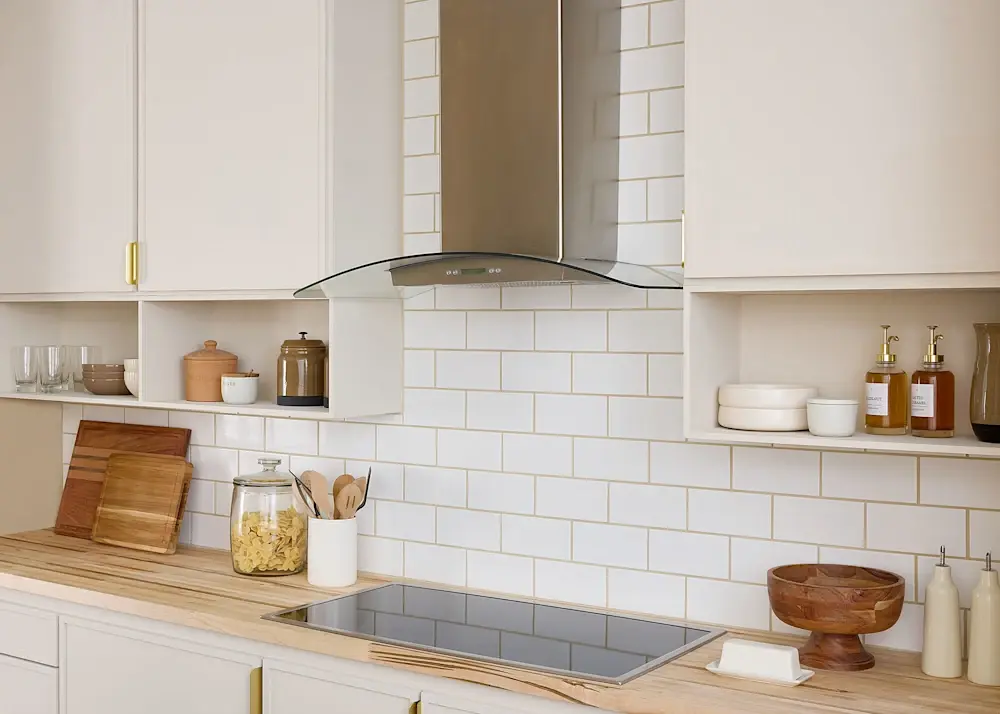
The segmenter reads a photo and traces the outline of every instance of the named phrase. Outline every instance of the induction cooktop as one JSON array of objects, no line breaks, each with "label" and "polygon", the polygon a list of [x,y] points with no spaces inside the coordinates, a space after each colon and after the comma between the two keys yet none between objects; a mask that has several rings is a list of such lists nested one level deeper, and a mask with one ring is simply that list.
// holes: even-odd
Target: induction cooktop
[{"label": "induction cooktop", "polygon": [[566,606],[477,594],[427,586],[387,584],[360,592],[263,616],[268,620],[390,644],[416,648],[619,685],[688,652],[723,634],[724,630]]}]

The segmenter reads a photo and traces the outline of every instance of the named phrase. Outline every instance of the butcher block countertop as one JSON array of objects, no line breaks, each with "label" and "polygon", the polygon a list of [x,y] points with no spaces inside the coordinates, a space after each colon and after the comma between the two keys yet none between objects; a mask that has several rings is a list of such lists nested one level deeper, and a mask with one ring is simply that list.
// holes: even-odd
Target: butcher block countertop
[{"label": "butcher block countertop", "polygon": [[[587,704],[627,714],[828,714],[854,712],[873,714],[921,714],[938,713],[997,714],[1000,710],[1000,689],[977,687],[964,680],[936,680],[921,674],[918,655],[875,649],[876,668],[862,673],[817,672],[806,684],[791,688],[763,685],[711,675],[703,666],[719,657],[722,638],[621,686],[583,681],[304,629],[259,619],[266,613],[324,599],[338,592],[309,586],[304,575],[275,578],[249,578],[233,573],[228,552],[185,547],[170,556],[142,553],[40,531],[0,537],[0,587],[176,624],[342,658],[363,661],[565,701]],[[741,633],[742,637],[795,645],[797,639],[763,633]],[[385,580],[362,577],[352,591],[380,584]]]}]

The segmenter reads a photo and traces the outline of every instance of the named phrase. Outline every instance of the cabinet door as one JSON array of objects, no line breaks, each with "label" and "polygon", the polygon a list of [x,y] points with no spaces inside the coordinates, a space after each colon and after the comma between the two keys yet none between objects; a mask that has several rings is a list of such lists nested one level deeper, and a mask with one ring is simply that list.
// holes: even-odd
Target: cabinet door
[{"label": "cabinet door", "polygon": [[125,714],[135,712],[146,714],[245,714],[250,710],[251,692],[250,677],[255,665],[252,658],[140,633],[95,625],[70,622],[65,624],[61,665],[64,671],[64,698],[62,714]]},{"label": "cabinet door", "polygon": [[415,700],[403,693],[395,694],[385,691],[364,688],[365,684],[345,677],[345,682],[336,682],[323,676],[302,670],[306,673],[292,672],[265,662],[263,687],[264,695],[264,714],[300,714],[304,712],[325,711],[366,714],[408,714]]},{"label": "cabinet door", "polygon": [[12,714],[59,714],[58,702],[59,682],[57,669],[0,655],[0,712],[8,712]]},{"label": "cabinet door", "polygon": [[976,273],[1000,271],[1000,42],[996,41],[1000,4],[994,0],[884,0],[841,0],[837,2],[699,0],[686,6],[685,167],[686,235],[686,277],[716,277]]},{"label": "cabinet door", "polygon": [[324,3],[311,0],[140,0],[141,86],[140,135],[140,290],[295,289],[321,277],[324,141],[322,135],[324,91]]},{"label": "cabinet door", "polygon": [[0,8],[0,200],[0,293],[27,293],[128,291],[124,273],[126,244],[135,239],[135,16],[133,0],[2,0]]}]

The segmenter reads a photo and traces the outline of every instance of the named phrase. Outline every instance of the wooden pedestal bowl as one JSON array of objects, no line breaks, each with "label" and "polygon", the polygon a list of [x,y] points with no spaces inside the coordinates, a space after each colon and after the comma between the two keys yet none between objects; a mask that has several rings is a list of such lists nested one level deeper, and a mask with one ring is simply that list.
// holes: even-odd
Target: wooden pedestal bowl
[{"label": "wooden pedestal bowl", "polygon": [[795,564],[771,568],[766,576],[771,609],[783,623],[812,632],[809,641],[799,649],[801,665],[820,669],[846,671],[866,670],[874,666],[874,658],[864,647],[858,635],[882,632],[893,626],[900,617],[904,598],[904,578],[888,571],[847,565],[819,564]]}]

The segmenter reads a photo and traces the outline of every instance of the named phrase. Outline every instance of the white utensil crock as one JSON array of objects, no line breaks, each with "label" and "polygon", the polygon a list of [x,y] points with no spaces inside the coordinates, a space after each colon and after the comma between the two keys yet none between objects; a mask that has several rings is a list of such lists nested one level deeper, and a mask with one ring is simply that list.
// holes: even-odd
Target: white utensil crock
[{"label": "white utensil crock", "polygon": [[356,518],[337,520],[309,518],[307,579],[310,584],[319,587],[335,588],[353,585],[357,579],[358,532]]}]

